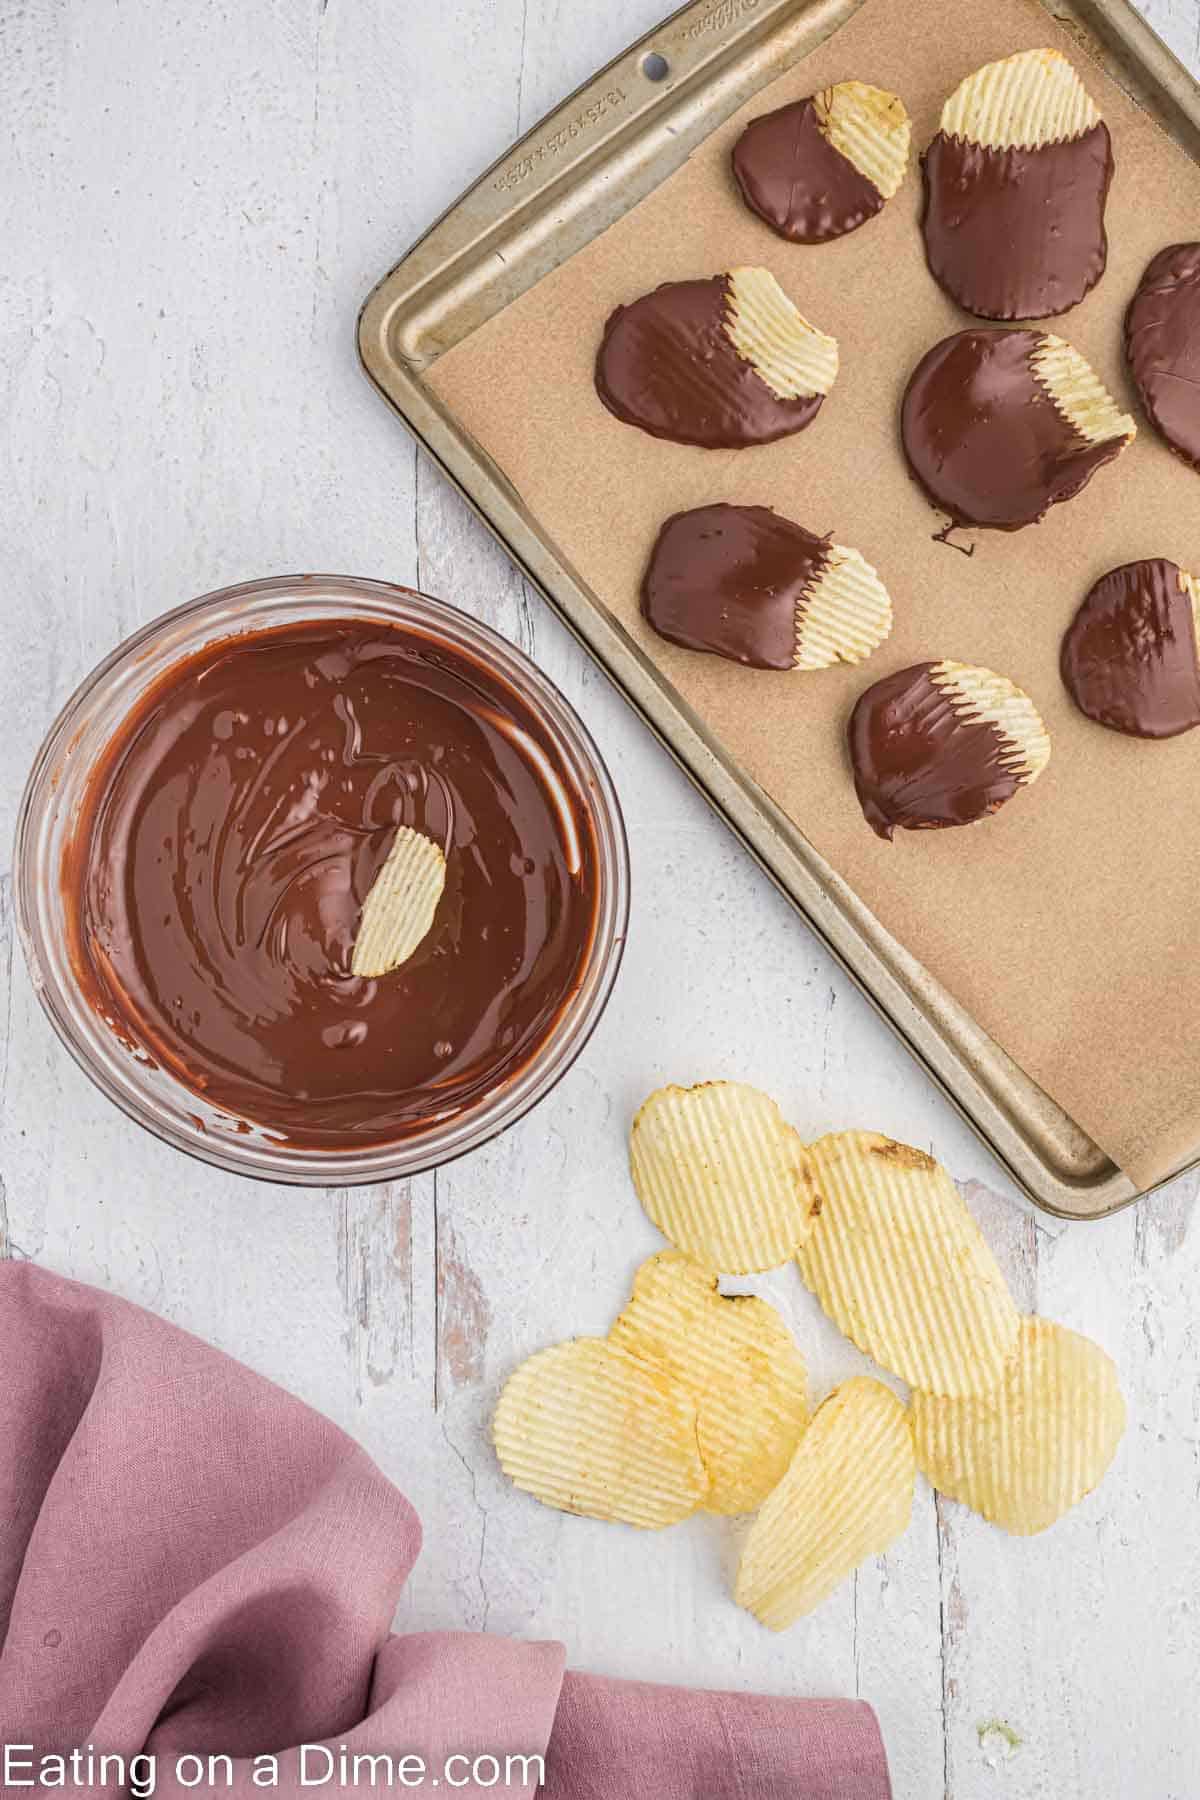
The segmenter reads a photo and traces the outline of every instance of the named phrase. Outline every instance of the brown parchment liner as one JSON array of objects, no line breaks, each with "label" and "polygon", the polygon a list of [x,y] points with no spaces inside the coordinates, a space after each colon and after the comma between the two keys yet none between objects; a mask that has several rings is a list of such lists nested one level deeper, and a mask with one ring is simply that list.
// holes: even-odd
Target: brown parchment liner
[{"label": "brown parchment liner", "polygon": [[[656,193],[436,363],[431,384],[492,456],[572,564],[722,743],[786,812],[882,922],[1141,1188],[1161,1178],[1200,1146],[1200,731],[1148,744],[1105,731],[1076,713],[1057,672],[1061,636],[1090,585],[1112,565],[1158,555],[1200,569],[1200,476],[1173,457],[1141,417],[1122,359],[1121,318],[1149,256],[1167,244],[1200,236],[1200,172],[1033,0],[868,0],[845,26],[720,127]],[[729,149],[747,119],[840,80],[859,79],[900,93],[914,120],[914,154],[934,135],[945,95],[981,62],[1046,44],[1073,58],[1112,132],[1116,171],[1108,207],[1108,272],[1082,305],[1046,326],[1077,345],[1139,428],[1138,440],[1079,496],[1020,533],[959,532],[970,559],[932,537],[943,521],[910,479],[898,444],[897,407],[911,368],[938,338],[972,323],[938,289],[924,266],[917,159],[900,193],[863,229],[825,246],[790,246],[743,206],[729,171]],[[656,441],[609,416],[595,395],[591,366],[610,309],[663,281],[709,275],[743,262],[767,265],[807,317],[840,340],[841,374],[812,426],[790,440],[739,451],[708,451]],[[753,671],[666,645],[645,627],[638,610],[639,579],[659,526],[670,512],[715,501],[768,505],[863,552],[891,589],[897,621],[888,642],[859,668],[794,674]],[[844,746],[845,718],[867,683],[915,661],[946,657],[999,670],[1031,694],[1050,732],[1054,754],[1041,780],[991,819],[967,828],[875,839],[857,806]]]}]

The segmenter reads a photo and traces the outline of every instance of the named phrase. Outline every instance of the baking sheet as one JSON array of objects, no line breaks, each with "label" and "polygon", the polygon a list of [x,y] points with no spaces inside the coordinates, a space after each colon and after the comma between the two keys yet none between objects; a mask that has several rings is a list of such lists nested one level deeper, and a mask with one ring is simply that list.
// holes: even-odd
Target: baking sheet
[{"label": "baking sheet", "polygon": [[[945,93],[981,61],[1045,43],[1075,57],[1113,133],[1116,170],[1108,214],[1111,258],[1100,288],[1055,327],[1086,354],[1124,407],[1134,404],[1120,355],[1120,315],[1146,261],[1162,245],[1191,235],[1200,220],[1200,172],[1032,0],[868,0],[835,35],[739,111],[650,197],[434,364],[427,379],[495,460],[553,541],[728,752],[746,767],[879,919],[1139,1186],[1149,1186],[1193,1154],[1200,1135],[1197,1075],[1200,917],[1193,903],[1200,867],[1200,828],[1192,804],[1200,734],[1152,745],[1107,734],[1075,714],[1056,672],[1060,637],[1089,583],[1112,564],[1157,554],[1200,569],[1200,484],[1144,427],[1135,445],[1076,499],[1021,534],[978,533],[971,558],[932,538],[941,521],[909,479],[895,438],[897,402],[911,368],[933,341],[967,322],[927,276],[917,224],[921,186],[916,172],[878,219],[841,242],[812,248],[786,245],[743,208],[728,173],[728,149],[747,118],[851,76],[898,90],[913,116],[916,146],[931,137]],[[710,274],[740,262],[766,263],[813,321],[840,338],[839,382],[812,428],[790,441],[739,452],[705,452],[655,441],[615,421],[596,400],[590,373],[600,330],[611,308],[664,280]],[[716,499],[769,505],[862,550],[889,582],[898,614],[892,638],[862,669],[776,677],[674,650],[646,630],[636,610],[639,578],[659,523],[670,512]],[[1034,696],[1050,730],[1055,756],[1038,786],[988,822],[964,831],[904,836],[890,846],[873,837],[857,808],[843,747],[844,717],[864,684],[910,662],[943,656],[1000,668]]]}]

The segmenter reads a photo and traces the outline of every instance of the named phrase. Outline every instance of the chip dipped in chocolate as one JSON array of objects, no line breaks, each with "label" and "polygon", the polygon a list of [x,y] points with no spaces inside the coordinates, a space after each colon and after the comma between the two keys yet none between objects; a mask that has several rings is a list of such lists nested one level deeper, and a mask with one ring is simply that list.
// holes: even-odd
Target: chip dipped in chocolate
[{"label": "chip dipped in chocolate", "polygon": [[948,336],[926,354],[911,377],[902,402],[901,436],[911,471],[935,505],[949,514],[955,524],[1013,530],[1038,521],[1051,506],[1079,494],[1097,468],[1114,459],[1137,432],[1132,418],[1121,413],[1085,359],[1061,338],[1037,331],[979,327]]},{"label": "chip dipped in chocolate", "polygon": [[1124,330],[1126,358],[1141,404],[1154,427],[1178,456],[1200,469],[1200,242],[1173,245],[1159,252],[1148,264],[1126,313]]},{"label": "chip dipped in chocolate", "polygon": [[944,104],[939,130],[922,157],[925,198],[923,229],[928,267],[940,286],[969,313],[995,320],[1037,319],[1061,314],[1080,302],[1105,272],[1107,252],[1103,213],[1114,167],[1108,130],[1072,65],[1059,52],[1039,48],[991,63],[966,78]]},{"label": "chip dipped in chocolate", "polygon": [[1200,724],[1200,655],[1197,648],[1200,587],[1195,578],[1164,557],[1132,562],[1109,571],[1092,586],[1064,636],[1060,663],[1064,683],[1082,712],[1098,723],[1125,734],[1149,739],[1175,736]]},{"label": "chip dipped in chocolate", "polygon": [[1042,721],[1029,698],[1007,678],[982,668],[947,660],[917,664],[885,678],[866,690],[855,705],[847,732],[855,786],[866,819],[878,836],[891,840],[895,829],[934,829],[970,824],[994,812],[1040,775],[1050,757],[1050,743]]},{"label": "chip dipped in chocolate", "polygon": [[908,165],[911,123],[901,100],[894,94],[857,81],[847,81],[752,120],[736,142],[732,155],[733,172],[746,204],[776,232],[790,241],[817,244],[848,234],[876,215],[902,184]]},{"label": "chip dipped in chocolate", "polygon": [[659,533],[642,584],[642,613],[663,638],[690,650],[709,652],[755,668],[777,670],[813,669],[861,661],[888,636],[892,623],[892,601],[875,571],[856,550],[835,544],[764,507],[721,504],[692,509],[669,518]]},{"label": "chip dipped in chocolate", "polygon": [[607,321],[596,364],[595,383],[600,399],[613,415],[657,437],[708,448],[738,448],[772,441],[803,429],[815,417],[838,372],[838,343],[805,320],[767,269],[746,266],[708,279],[667,283],[614,312]]}]

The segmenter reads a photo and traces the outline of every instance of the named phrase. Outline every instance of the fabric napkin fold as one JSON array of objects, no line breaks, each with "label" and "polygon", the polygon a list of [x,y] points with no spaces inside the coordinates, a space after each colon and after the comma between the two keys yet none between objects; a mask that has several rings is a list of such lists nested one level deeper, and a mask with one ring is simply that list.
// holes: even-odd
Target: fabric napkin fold
[{"label": "fabric napkin fold", "polygon": [[540,1757],[550,1800],[885,1800],[891,1789],[876,1719],[866,1704],[694,1691],[565,1672],[563,1646],[459,1632],[388,1635],[396,1604],[421,1546],[416,1512],[351,1439],[310,1408],[202,1342],[133,1305],[24,1263],[0,1262],[0,1744],[10,1761],[0,1791],[29,1800],[44,1756],[92,1753],[72,1766],[65,1793],[117,1792],[137,1757],[153,1759],[156,1795],[214,1792],[181,1757],[223,1757],[215,1792],[250,1795],[264,1790],[253,1759],[275,1757],[275,1794],[338,1792],[343,1755],[389,1759],[350,1772],[353,1792],[422,1791],[394,1777],[403,1757],[422,1759],[427,1790],[533,1796]]}]

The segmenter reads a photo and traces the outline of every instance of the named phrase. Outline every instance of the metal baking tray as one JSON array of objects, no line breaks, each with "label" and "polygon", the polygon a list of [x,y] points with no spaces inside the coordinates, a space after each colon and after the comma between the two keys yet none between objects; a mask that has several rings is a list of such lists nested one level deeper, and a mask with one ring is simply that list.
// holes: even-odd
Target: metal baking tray
[{"label": "metal baking tray", "polygon": [[[1076,1219],[1106,1216],[1140,1197],[1137,1188],[886,931],[816,852],[800,831],[716,744],[546,537],[500,469],[433,393],[426,376],[436,360],[648,195],[739,106],[832,34],[856,12],[862,0],[694,0],[619,57],[535,127],[465,193],[370,294],[359,317],[359,351],[369,377],[547,601],[551,604],[1028,1196],[1047,1212]],[[1039,0],[1196,161],[1200,161],[1200,88],[1126,0]]]}]

